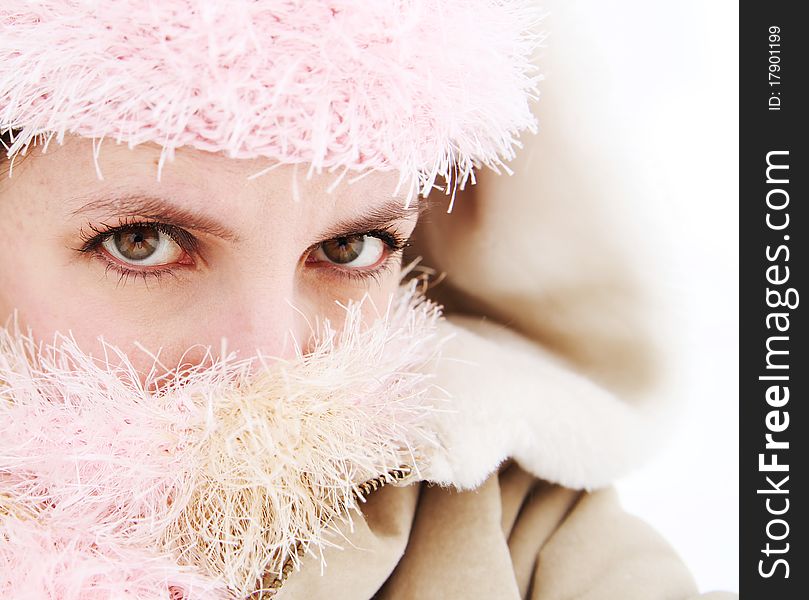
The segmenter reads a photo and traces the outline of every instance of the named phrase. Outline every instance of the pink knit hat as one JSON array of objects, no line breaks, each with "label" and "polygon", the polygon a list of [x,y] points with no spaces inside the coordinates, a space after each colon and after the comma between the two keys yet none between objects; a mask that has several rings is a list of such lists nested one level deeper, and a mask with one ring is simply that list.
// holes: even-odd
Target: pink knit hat
[{"label": "pink knit hat", "polygon": [[14,130],[15,136],[7,154],[12,158],[36,139],[46,144],[54,137],[61,143],[66,133],[127,143],[155,142],[164,148],[156,175],[177,147],[188,146],[237,158],[267,157],[281,163],[309,163],[311,172],[338,171],[338,181],[349,171],[398,170],[399,187],[426,195],[440,176],[448,193],[474,176],[473,168],[484,165],[497,170],[513,157],[521,130],[537,131],[530,106],[539,78],[530,59],[539,41],[534,26],[541,16],[530,0],[88,0],[3,0],[0,10],[0,131]]}]

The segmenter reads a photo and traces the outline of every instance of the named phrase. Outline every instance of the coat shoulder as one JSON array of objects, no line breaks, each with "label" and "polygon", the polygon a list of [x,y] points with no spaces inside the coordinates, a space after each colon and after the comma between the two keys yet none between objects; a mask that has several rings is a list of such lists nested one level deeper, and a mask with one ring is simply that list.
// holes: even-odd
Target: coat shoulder
[{"label": "coat shoulder", "polygon": [[728,600],[737,596],[720,594],[699,595],[694,580],[671,546],[646,523],[622,510],[614,488],[588,492],[566,488],[535,477],[511,461],[506,461],[476,489],[461,490],[425,482],[399,487],[389,485],[370,495],[350,524],[340,525],[344,543],[321,550],[329,566],[323,570],[315,553],[307,554],[302,569],[292,574],[277,598],[329,598],[333,600],[426,600],[463,599],[532,600],[612,600]]},{"label": "coat shoulder", "polygon": [[616,489],[609,487],[590,492],[565,488],[534,477],[510,460],[495,474],[501,495],[503,533],[507,541],[521,598],[532,600],[552,600],[566,598],[589,600],[616,598],[627,600],[679,599],[730,600],[737,595],[720,593],[700,595],[691,574],[672,546],[656,531],[641,519],[626,512],[622,507]]}]

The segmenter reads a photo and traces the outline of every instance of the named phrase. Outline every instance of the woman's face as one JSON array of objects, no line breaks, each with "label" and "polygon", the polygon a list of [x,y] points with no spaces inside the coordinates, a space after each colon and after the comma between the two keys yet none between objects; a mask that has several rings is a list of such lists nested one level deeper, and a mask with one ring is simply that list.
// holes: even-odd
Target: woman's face
[{"label": "woman's face", "polygon": [[[98,178],[90,140],[70,137],[63,146],[52,144],[44,155],[35,147],[22,163],[14,165],[13,178],[0,181],[0,326],[17,308],[21,324],[32,328],[35,338],[47,341],[54,331],[71,332],[82,348],[94,354],[100,350],[99,335],[127,352],[140,370],[152,367],[152,360],[135,343],[154,353],[161,348],[160,361],[168,367],[197,360],[203,348],[182,354],[196,344],[221,349],[221,338],[241,356],[257,353],[288,357],[294,355],[294,341],[305,345],[316,318],[330,318],[338,328],[345,312],[338,304],[367,294],[381,312],[399,280],[401,254],[394,249],[413,233],[419,210],[415,199],[406,211],[404,197],[391,197],[397,177],[391,173],[373,173],[351,185],[344,180],[329,195],[326,191],[336,174],[306,177],[306,167],[281,166],[249,181],[247,177],[273,164],[264,160],[237,160],[190,149],[179,149],[174,160],[165,164],[159,183],[155,173],[161,150],[152,144],[130,148],[105,141],[97,160],[103,180]],[[376,315],[366,300],[364,316]]]}]

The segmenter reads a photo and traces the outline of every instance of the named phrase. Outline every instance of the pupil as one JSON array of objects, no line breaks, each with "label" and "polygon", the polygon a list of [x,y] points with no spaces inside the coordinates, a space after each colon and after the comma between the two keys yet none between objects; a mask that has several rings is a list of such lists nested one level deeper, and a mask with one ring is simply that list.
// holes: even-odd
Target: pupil
[{"label": "pupil", "polygon": [[130,260],[143,260],[149,257],[156,251],[159,240],[159,232],[154,228],[137,227],[117,232],[114,235],[114,242],[117,250],[126,258]]},{"label": "pupil", "polygon": [[354,261],[361,254],[364,244],[364,236],[351,236],[328,241],[323,243],[323,250],[325,255],[334,263],[343,264]]}]

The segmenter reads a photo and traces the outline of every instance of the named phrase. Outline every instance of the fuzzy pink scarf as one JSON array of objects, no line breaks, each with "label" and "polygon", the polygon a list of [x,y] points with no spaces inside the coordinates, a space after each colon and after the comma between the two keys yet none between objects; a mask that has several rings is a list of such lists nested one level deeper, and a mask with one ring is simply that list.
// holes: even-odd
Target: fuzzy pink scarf
[{"label": "fuzzy pink scarf", "polygon": [[362,323],[359,303],[348,304],[345,323],[338,331],[327,322],[318,325],[315,350],[292,361],[225,358],[177,373],[158,386],[154,378],[144,383],[123,354],[110,346],[105,361],[85,355],[70,337],[58,336],[50,346],[37,345],[15,325],[0,330],[0,597],[20,599],[206,599],[243,598],[281,574],[284,563],[298,565],[301,550],[318,555],[329,543],[337,521],[349,518],[365,482],[404,465],[419,480],[420,448],[435,448],[438,443],[425,422],[440,398],[431,382],[430,365],[439,356],[442,343],[435,328],[442,311],[411,283],[402,286],[383,314],[370,324]]}]

